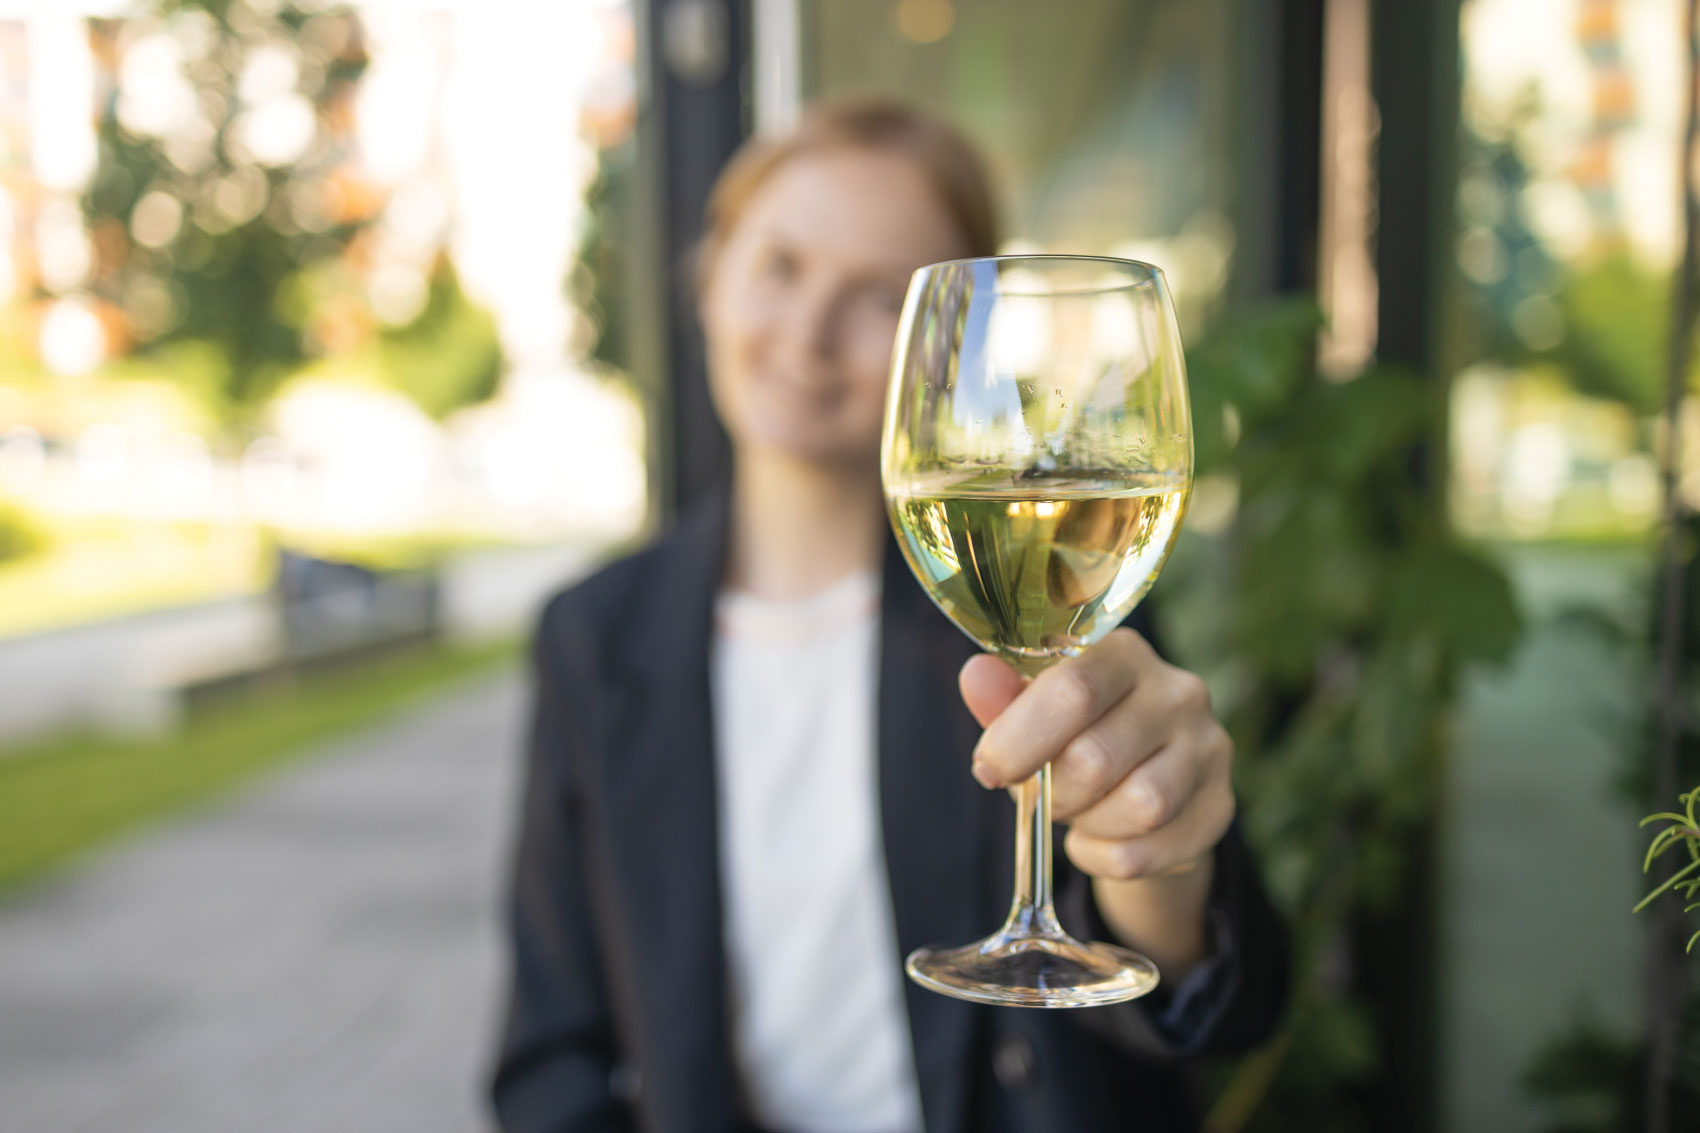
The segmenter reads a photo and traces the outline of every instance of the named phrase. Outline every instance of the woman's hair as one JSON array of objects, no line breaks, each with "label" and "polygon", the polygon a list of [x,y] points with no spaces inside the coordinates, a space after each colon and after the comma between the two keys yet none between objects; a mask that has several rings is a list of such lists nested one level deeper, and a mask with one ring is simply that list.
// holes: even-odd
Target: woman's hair
[{"label": "woman's hair", "polygon": [[843,148],[859,148],[899,154],[913,161],[956,223],[967,256],[994,256],[1000,239],[996,199],[981,154],[959,130],[941,117],[899,100],[880,96],[842,96],[812,104],[795,127],[783,135],[751,138],[734,154],[713,186],[706,208],[705,234],[697,251],[696,276],[700,288],[705,283],[715,258],[757,190],[781,166],[799,155]]}]

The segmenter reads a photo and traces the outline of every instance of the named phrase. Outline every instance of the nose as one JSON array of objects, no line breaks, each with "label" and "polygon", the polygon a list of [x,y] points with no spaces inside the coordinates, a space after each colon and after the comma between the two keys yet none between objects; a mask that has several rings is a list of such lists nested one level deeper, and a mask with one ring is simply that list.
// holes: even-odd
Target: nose
[{"label": "nose", "polygon": [[830,361],[836,353],[842,304],[838,288],[817,285],[800,288],[792,312],[792,330],[796,348],[801,355],[814,361]]}]

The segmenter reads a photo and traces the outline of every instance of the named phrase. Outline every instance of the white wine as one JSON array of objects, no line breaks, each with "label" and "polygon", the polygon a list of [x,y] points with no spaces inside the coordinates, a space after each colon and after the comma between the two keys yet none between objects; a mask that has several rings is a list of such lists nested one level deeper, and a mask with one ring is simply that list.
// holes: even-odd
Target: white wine
[{"label": "white wine", "polygon": [[1185,511],[1189,485],[1184,477],[1152,474],[1142,479],[1101,479],[1076,475],[1007,477],[959,476],[889,492],[888,504],[906,559],[937,605],[974,640],[1031,674],[1060,657],[1078,654],[1118,625],[1150,588],[1169,553]]}]

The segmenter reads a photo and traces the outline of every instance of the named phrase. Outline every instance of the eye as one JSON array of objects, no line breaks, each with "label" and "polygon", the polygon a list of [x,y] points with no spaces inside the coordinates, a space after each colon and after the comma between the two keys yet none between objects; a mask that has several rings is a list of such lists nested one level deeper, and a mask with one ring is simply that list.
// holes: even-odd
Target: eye
[{"label": "eye", "polygon": [[769,247],[762,253],[758,266],[763,277],[777,283],[793,283],[801,273],[801,265],[797,256],[788,249],[781,247]]},{"label": "eye", "polygon": [[905,289],[889,283],[876,282],[865,285],[862,289],[863,301],[883,314],[898,316],[901,312],[905,297]]}]

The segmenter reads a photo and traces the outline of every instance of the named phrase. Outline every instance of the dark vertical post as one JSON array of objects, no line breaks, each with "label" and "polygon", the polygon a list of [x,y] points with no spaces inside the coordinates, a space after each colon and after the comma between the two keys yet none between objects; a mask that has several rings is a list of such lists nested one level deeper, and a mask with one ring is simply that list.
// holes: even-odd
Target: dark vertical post
[{"label": "dark vertical post", "polygon": [[1379,281],[1377,357],[1438,377],[1442,362],[1443,324],[1440,315],[1453,252],[1460,66],[1460,0],[1379,0],[1372,6],[1371,85],[1380,118],[1377,175],[1379,202],[1376,257]]},{"label": "dark vertical post", "polygon": [[1242,0],[1233,7],[1232,36],[1237,75],[1234,148],[1239,192],[1234,206],[1237,233],[1232,296],[1236,303],[1254,304],[1273,294],[1311,291],[1316,286],[1317,242],[1319,220],[1323,22],[1324,0]]},{"label": "dark vertical post", "polygon": [[664,314],[649,324],[664,348],[644,352],[659,372],[655,386],[663,391],[665,425],[651,436],[671,457],[660,469],[663,509],[685,508],[729,471],[729,445],[709,403],[702,337],[696,321],[691,255],[701,237],[703,208],[716,176],[746,135],[745,86],[750,38],[749,0],[647,0],[641,21],[648,96],[639,144],[649,150],[642,167],[649,185],[641,206],[655,228],[650,298]]},{"label": "dark vertical post", "polygon": [[1274,185],[1276,195],[1273,282],[1277,293],[1311,291],[1316,287],[1321,193],[1324,0],[1280,0],[1278,95],[1278,175]]},{"label": "dark vertical post", "polygon": [[[1460,90],[1460,0],[1376,0],[1371,9],[1371,86],[1381,123],[1375,161],[1378,196],[1375,262],[1379,285],[1376,358],[1427,376],[1441,398],[1448,380],[1443,311],[1454,242],[1458,110]],[[1370,1112],[1388,1116],[1390,1131],[1437,1129],[1441,1085],[1438,1072],[1440,899],[1438,839],[1445,817],[1433,814],[1413,835],[1399,902],[1389,916],[1361,924],[1355,939],[1360,982],[1376,1006],[1383,1072],[1369,1099]],[[1414,474],[1429,486],[1436,510],[1443,506],[1443,438],[1437,434],[1414,458]],[[1438,801],[1444,765],[1434,760],[1434,796]]]}]

